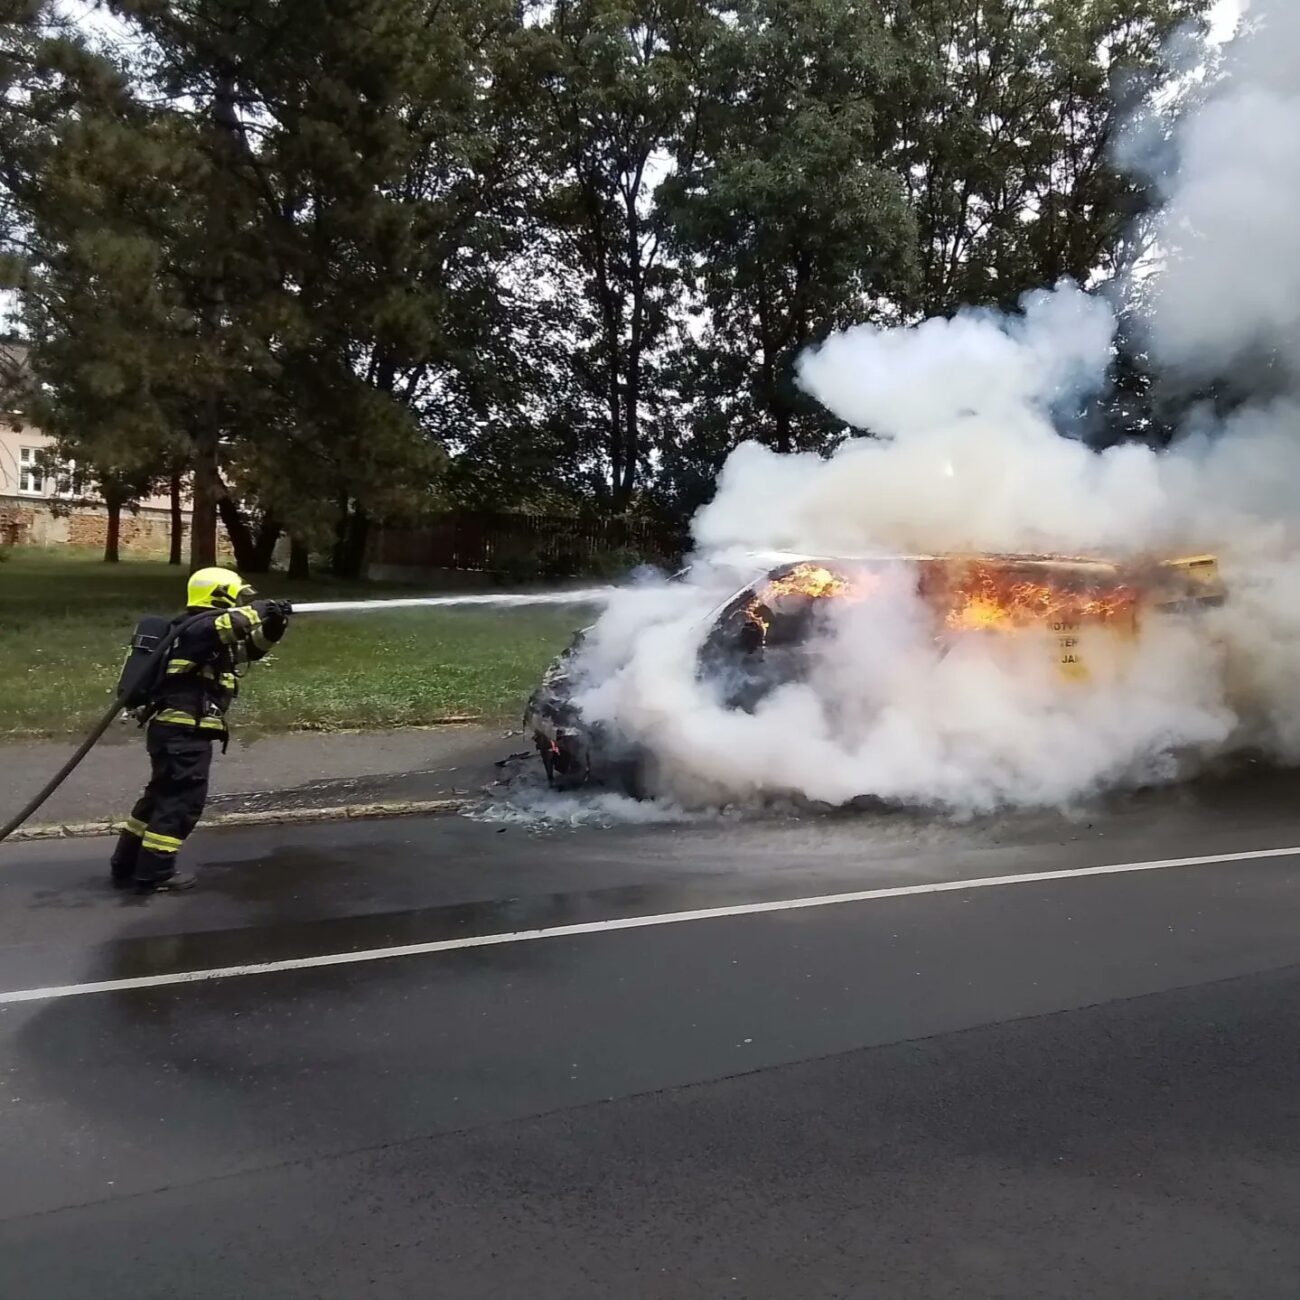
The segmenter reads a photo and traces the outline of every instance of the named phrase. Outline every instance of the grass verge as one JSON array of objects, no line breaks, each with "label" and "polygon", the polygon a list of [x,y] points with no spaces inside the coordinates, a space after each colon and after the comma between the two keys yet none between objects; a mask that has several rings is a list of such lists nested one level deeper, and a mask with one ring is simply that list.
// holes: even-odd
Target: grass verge
[{"label": "grass verge", "polygon": [[[281,647],[249,671],[231,718],[235,729],[285,730],[418,725],[469,716],[491,723],[513,721],[546,664],[590,614],[572,607],[510,610],[463,609],[305,615],[295,621]],[[0,567],[0,735],[53,735],[86,730],[107,705],[135,620],[145,612],[173,613],[181,606],[185,571],[154,562],[130,561],[105,566],[93,555],[18,549]],[[294,583],[270,574],[259,583],[265,594],[299,601],[412,593],[410,589],[326,582]]]}]

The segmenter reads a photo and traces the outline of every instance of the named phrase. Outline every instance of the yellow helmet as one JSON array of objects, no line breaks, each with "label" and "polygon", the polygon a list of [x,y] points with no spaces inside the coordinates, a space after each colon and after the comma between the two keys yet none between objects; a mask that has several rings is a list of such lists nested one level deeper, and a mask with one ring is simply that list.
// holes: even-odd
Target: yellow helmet
[{"label": "yellow helmet", "polygon": [[198,570],[189,577],[187,588],[187,608],[201,608],[228,609],[253,595],[254,591],[235,571],[213,567]]}]

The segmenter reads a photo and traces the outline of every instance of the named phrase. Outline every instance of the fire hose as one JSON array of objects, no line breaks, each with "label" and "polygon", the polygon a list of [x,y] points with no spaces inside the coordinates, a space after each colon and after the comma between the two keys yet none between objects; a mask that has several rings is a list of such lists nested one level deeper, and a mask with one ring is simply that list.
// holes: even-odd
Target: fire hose
[{"label": "fire hose", "polygon": [[[73,754],[20,812],[0,829],[0,843],[6,839],[35,813],[78,766],[126,706],[124,694],[116,694],[110,707],[97,722]],[[180,621],[161,639],[148,657],[149,665],[165,653],[185,629],[203,615],[197,615],[193,618]]]},{"label": "fire hose", "polygon": [[[309,602],[292,606],[294,615],[317,613],[358,612],[398,608],[464,606],[480,606],[511,607],[536,604],[593,604],[608,599],[610,587],[555,593],[401,598],[366,600]],[[21,810],[0,828],[0,842],[4,841],[39,809],[80,764],[126,706],[125,693],[117,693],[112,703],[71,756]],[[141,665],[141,670],[166,652],[184,630],[203,615],[199,614],[181,621],[162,637]]]}]

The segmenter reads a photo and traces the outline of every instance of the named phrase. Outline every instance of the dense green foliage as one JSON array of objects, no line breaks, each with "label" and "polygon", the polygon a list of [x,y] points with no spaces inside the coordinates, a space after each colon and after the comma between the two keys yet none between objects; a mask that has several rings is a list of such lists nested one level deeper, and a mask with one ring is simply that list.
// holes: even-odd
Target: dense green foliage
[{"label": "dense green foliage", "polygon": [[800,396],[790,377],[799,350],[853,320],[909,321],[971,303],[1013,307],[1025,290],[1068,276],[1085,282],[1123,270],[1148,197],[1111,156],[1125,121],[1170,102],[1169,36],[1201,21],[1209,0],[424,0],[107,0],[112,22],[74,25],[43,0],[0,0],[0,268],[16,295],[37,378],[29,410],[113,506],[188,474],[195,491],[194,561],[209,560],[220,516],[246,568],[264,568],[279,535],[333,554],[337,573],[357,572],[370,526],[453,504],[682,517],[699,504],[728,449],[747,436],[784,450],[828,447],[841,432]]}]

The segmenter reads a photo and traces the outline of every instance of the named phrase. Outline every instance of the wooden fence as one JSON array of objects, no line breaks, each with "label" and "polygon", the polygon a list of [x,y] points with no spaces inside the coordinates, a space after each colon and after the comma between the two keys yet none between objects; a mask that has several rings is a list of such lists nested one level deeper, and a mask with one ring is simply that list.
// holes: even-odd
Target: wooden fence
[{"label": "wooden fence", "polygon": [[687,549],[684,537],[640,521],[587,519],[499,512],[456,512],[436,517],[421,527],[383,529],[375,539],[370,554],[371,563],[378,565],[513,574],[532,573],[548,577],[573,576],[593,571],[615,553],[625,552],[651,563],[673,564]]}]

